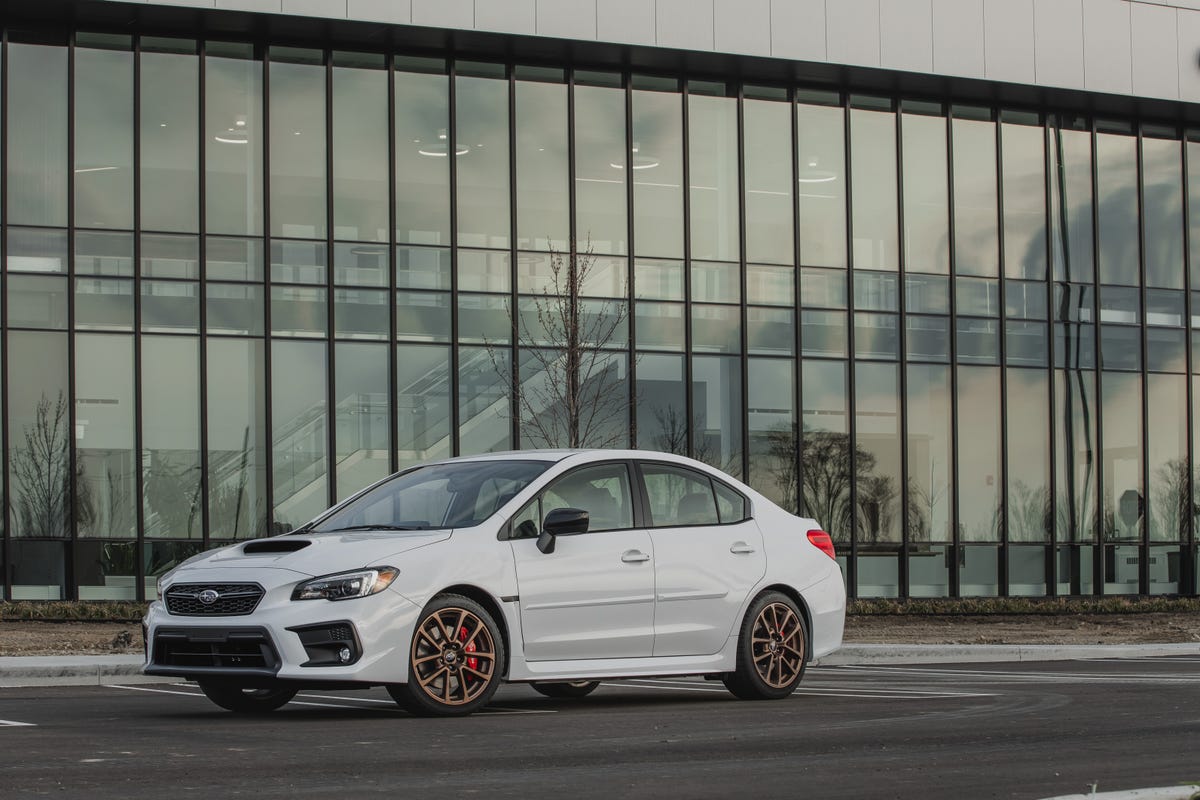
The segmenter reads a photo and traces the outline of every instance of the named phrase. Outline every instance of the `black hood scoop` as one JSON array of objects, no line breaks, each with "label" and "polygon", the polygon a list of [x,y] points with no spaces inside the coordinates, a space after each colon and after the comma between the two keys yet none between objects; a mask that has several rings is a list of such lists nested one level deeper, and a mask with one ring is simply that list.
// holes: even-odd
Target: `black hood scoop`
[{"label": "black hood scoop", "polygon": [[243,548],[243,553],[250,555],[257,554],[288,553],[298,551],[312,544],[311,540],[293,539],[269,539],[260,541],[248,542]]}]

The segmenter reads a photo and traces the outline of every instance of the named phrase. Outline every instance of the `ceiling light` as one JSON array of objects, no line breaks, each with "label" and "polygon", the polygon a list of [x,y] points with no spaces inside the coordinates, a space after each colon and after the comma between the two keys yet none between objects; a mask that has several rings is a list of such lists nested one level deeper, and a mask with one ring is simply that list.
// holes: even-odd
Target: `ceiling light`
[{"label": "ceiling light", "polygon": [[78,168],[74,170],[75,174],[108,171],[113,171],[119,169],[119,167],[113,166],[100,166],[102,167]]},{"label": "ceiling light", "polygon": [[[632,148],[633,159],[632,160],[632,169],[637,170],[647,169],[656,167],[660,165],[660,161],[653,157],[639,154],[639,145],[635,142]],[[625,169],[625,163],[610,162],[611,167],[617,169]]]}]

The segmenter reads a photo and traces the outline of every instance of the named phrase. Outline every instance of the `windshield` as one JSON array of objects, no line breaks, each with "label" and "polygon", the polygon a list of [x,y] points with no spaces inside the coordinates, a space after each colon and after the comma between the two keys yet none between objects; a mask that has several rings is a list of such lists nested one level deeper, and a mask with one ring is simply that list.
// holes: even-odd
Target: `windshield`
[{"label": "windshield", "polygon": [[552,465],[547,461],[514,460],[447,463],[418,468],[402,474],[376,487],[313,526],[308,532],[323,532],[372,529],[416,530],[471,527],[481,523]]}]

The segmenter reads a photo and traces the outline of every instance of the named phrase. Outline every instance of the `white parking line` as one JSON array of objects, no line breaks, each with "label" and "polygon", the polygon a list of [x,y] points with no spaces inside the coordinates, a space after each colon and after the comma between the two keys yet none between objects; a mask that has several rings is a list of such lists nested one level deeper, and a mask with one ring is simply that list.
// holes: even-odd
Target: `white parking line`
[{"label": "white parking line", "polygon": [[0,720],[0,727],[35,727],[37,724],[16,721],[4,720]]},{"label": "white parking line", "polygon": [[[988,693],[931,691],[903,689],[873,689],[854,686],[799,686],[794,694],[865,699],[949,699],[987,697],[996,696]],[[625,683],[602,683],[603,686],[618,688],[650,688],[666,690],[726,693],[726,689],[688,685],[696,682],[679,680],[635,679]]]}]

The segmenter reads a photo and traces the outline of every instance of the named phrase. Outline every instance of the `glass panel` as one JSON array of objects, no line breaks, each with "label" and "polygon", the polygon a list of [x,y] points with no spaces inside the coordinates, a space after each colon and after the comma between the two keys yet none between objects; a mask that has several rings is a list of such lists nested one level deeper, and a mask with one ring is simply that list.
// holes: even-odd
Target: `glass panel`
[{"label": "glass panel", "polygon": [[207,347],[209,375],[220,374],[221,380],[208,380],[207,414],[210,535],[215,538],[251,538],[267,534],[266,444],[264,346],[261,341],[229,339],[209,339]]},{"label": "glass panel", "polygon": [[802,337],[802,356],[838,357],[845,358],[848,353],[848,342],[846,312],[832,311],[806,311],[801,312]]},{"label": "glass panel", "polygon": [[1184,327],[1185,297],[1183,292],[1163,290],[1147,290],[1145,294],[1146,314],[1146,324],[1152,326]]},{"label": "glass panel", "polygon": [[1099,279],[1101,283],[1136,286],[1139,281],[1138,189],[1137,182],[1137,141],[1134,137],[1100,132],[1096,137],[1098,238]]},{"label": "glass panel", "polygon": [[381,245],[342,243],[335,243],[333,262],[334,284],[348,286],[383,287],[388,286],[388,247]]},{"label": "glass panel", "polygon": [[952,492],[950,480],[952,465],[950,367],[914,364],[907,367],[907,405],[908,511],[907,526],[909,542],[952,541]]},{"label": "glass panel", "polygon": [[200,384],[199,343],[195,337],[169,337],[143,336],[141,340],[141,406],[144,533],[146,537],[197,539],[202,536],[202,503],[200,436]]},{"label": "glass panel", "polygon": [[654,528],[694,525],[717,525],[720,521],[711,482],[706,475],[679,468],[648,464],[641,468],[649,506],[649,526]]},{"label": "glass panel", "polygon": [[141,282],[141,327],[143,331],[158,332],[199,332],[199,284],[195,282],[165,281],[146,281]]},{"label": "glass panel", "polygon": [[731,353],[741,353],[741,314],[737,307],[725,306],[699,305],[692,305],[692,348],[697,351]]},{"label": "glass panel", "polygon": [[793,306],[795,302],[795,289],[794,285],[795,271],[789,267],[782,268],[752,265],[746,265],[746,294],[748,303],[771,305]]},{"label": "glass panel", "polygon": [[390,471],[389,429],[390,425],[388,347],[379,345],[338,343],[335,347],[335,420],[337,497],[341,500],[388,475]]},{"label": "glass panel", "polygon": [[322,242],[288,241],[272,240],[270,246],[271,280],[275,282],[288,283],[325,284],[328,255],[326,244]]},{"label": "glass panel", "polygon": [[397,391],[397,448],[400,468],[428,460],[447,457],[451,454],[450,415],[450,349],[445,347],[414,346],[401,345],[396,348]]},{"label": "glass panel", "polygon": [[[335,65],[332,70],[332,177],[334,238],[385,242],[389,240],[389,177],[382,167],[389,161],[387,74],[382,68],[369,69]],[[380,58],[378,67],[384,66]]]},{"label": "glass panel", "polygon": [[735,98],[692,95],[688,98],[689,129],[689,193],[692,258],[730,262],[739,259],[739,235],[737,102]]},{"label": "glass panel", "polygon": [[1129,370],[1136,371],[1141,369],[1141,333],[1139,328],[1109,325],[1102,325],[1101,330],[1101,364],[1104,369]]},{"label": "glass panel", "polygon": [[[8,335],[7,372],[7,407],[9,432],[8,455],[11,536],[64,537],[69,535],[70,434],[67,365],[68,340],[65,334],[9,331]],[[19,596],[14,585],[14,600]],[[22,582],[14,576],[14,584]]]},{"label": "glass panel", "polygon": [[528,81],[517,81],[515,91],[515,117],[517,193],[517,244],[519,248],[535,250],[566,250],[570,236],[568,162],[568,114],[567,88],[565,84]]},{"label": "glass panel", "polygon": [[1006,314],[1008,318],[1045,320],[1047,316],[1047,293],[1046,284],[1042,282],[1027,282],[1011,280],[1005,282],[1006,308]]},{"label": "glass panel", "polygon": [[908,316],[906,320],[906,358],[916,361],[931,361],[948,363],[950,359],[950,346],[949,319],[944,317]]},{"label": "glass panel", "polygon": [[205,65],[205,148],[206,224],[208,232],[236,234],[261,235],[263,231],[263,169],[262,62],[254,59],[251,45],[215,45],[209,42]]},{"label": "glass panel", "polygon": [[855,309],[861,311],[899,311],[899,281],[895,274],[862,272],[856,270],[853,274]]},{"label": "glass panel", "polygon": [[817,520],[838,544],[848,544],[851,539],[852,524],[850,501],[851,471],[847,400],[847,368],[845,362],[804,361],[802,365],[802,426],[801,458],[803,487],[803,513]]},{"label": "glass panel", "polygon": [[799,104],[797,110],[798,141],[797,145],[800,254],[802,263],[811,266],[846,267],[846,248],[845,112],[842,108]]},{"label": "glass panel", "polygon": [[75,392],[76,502],[74,510],[78,535],[111,538],[132,538],[136,536],[136,508],[137,494],[134,449],[134,374],[132,337],[82,334],[75,337]]},{"label": "glass panel", "polygon": [[1039,126],[1012,124],[1001,124],[1003,172],[1005,274],[1010,278],[1040,280],[1046,279],[1046,199],[1045,142],[1043,128]]},{"label": "glass panel", "polygon": [[[1030,542],[1049,541],[1052,524],[1052,511],[1049,490],[1049,392],[1047,374],[1040,370],[1008,369],[1007,374],[1008,456],[1009,470],[1007,530],[1009,541]],[[974,448],[975,437],[968,440]]]},{"label": "glass panel", "polygon": [[133,267],[133,238],[131,234],[122,233],[77,231],[75,239],[75,275],[133,276],[134,272]]},{"label": "glass panel", "polygon": [[1093,322],[1095,314],[1093,304],[1094,287],[1085,285],[1075,285],[1058,283],[1054,285],[1054,317],[1059,320],[1067,320],[1075,322]]},{"label": "glass panel", "polygon": [[450,245],[449,130],[449,78],[440,74],[422,74],[397,71],[395,77],[396,239],[402,243]]},{"label": "glass panel", "polygon": [[[448,248],[398,247],[396,251],[397,287],[404,289],[432,289],[449,290],[451,285],[451,255]],[[459,253],[459,289],[466,290],[508,291],[509,282],[507,267],[507,254],[494,254],[504,256],[504,269],[498,269],[499,263],[490,258],[484,259],[483,254],[461,249]],[[500,285],[503,289],[492,289],[493,282]]]},{"label": "glass panel", "polygon": [[999,560],[999,548],[991,547],[964,547],[962,551],[959,574],[960,586],[960,596],[966,597],[979,596],[995,596],[999,594],[998,570]]},{"label": "glass panel", "polygon": [[66,277],[52,276],[10,275],[8,279],[7,322],[10,327],[20,327],[58,329],[66,329],[68,322],[68,283]]},{"label": "glass panel", "polygon": [[1059,323],[1054,326],[1055,343],[1054,341],[1055,366],[1060,368],[1083,369],[1092,369],[1096,368],[1095,333],[1095,326],[1070,323]]},{"label": "glass panel", "polygon": [[143,565],[146,587],[146,600],[157,599],[157,578],[176,567],[189,558],[201,552],[203,548],[201,542],[148,542],[143,545]]},{"label": "glass panel", "polygon": [[6,76],[8,108],[21,110],[7,115],[7,223],[56,226],[66,226],[68,214],[68,89],[67,49],[63,47],[10,43],[7,48],[8,60]]},{"label": "glass panel", "polygon": [[[520,373],[521,389],[519,408],[522,446],[534,448],[555,447],[628,447],[629,407],[625,354],[603,354],[587,351],[577,354],[580,360],[572,381],[565,351],[526,348],[521,351]],[[578,386],[577,401],[573,411],[568,396],[572,385]]]},{"label": "glass panel", "polygon": [[945,117],[914,114],[902,114],[902,127],[904,178],[904,207],[905,263],[907,271],[946,274],[949,270],[949,208],[947,162],[947,127]]},{"label": "glass panel", "polygon": [[[137,594],[136,579],[138,550],[136,542],[79,542],[75,547],[74,580],[78,588],[78,596],[81,601],[114,600],[135,600]],[[150,586],[148,597],[153,595],[154,587]]]},{"label": "glass panel", "polygon": [[910,275],[905,277],[905,308],[907,313],[942,314],[949,314],[949,280],[944,277],[917,275]]},{"label": "glass panel", "polygon": [[1138,324],[1141,317],[1141,293],[1135,288],[1102,287],[1100,294],[1100,321],[1104,323]]},{"label": "glass panel", "polygon": [[795,420],[794,366],[792,361],[776,359],[750,359],[748,363],[748,441],[750,460],[749,484],[788,511],[798,510],[797,431]]},{"label": "glass panel", "polygon": [[1010,320],[1005,323],[1006,337],[1006,360],[1009,365],[1046,366],[1047,361],[1047,332],[1045,323],[1023,322]]},{"label": "glass panel", "polygon": [[389,335],[389,293],[385,290],[345,289],[335,289],[333,293],[334,313],[334,336],[341,338],[386,340]]},{"label": "glass panel", "polygon": [[1147,380],[1147,406],[1154,411],[1148,418],[1147,452],[1149,479],[1148,493],[1149,505],[1149,533],[1151,541],[1184,542],[1187,538],[1189,507],[1189,473],[1186,436],[1181,436],[1187,417],[1186,378],[1182,375],[1148,375]]},{"label": "glass panel", "polygon": [[458,300],[459,326],[458,331],[459,341],[480,344],[509,344],[512,337],[512,317],[510,311],[510,299],[504,296],[486,295],[474,295],[459,293]]},{"label": "glass panel", "polygon": [[270,150],[270,229],[273,236],[305,238],[323,238],[326,234],[326,72],[320,51],[280,51],[272,47],[269,78]]},{"label": "glass panel", "polygon": [[143,51],[140,56],[140,188],[141,227],[145,230],[196,232],[199,224],[199,66],[196,55],[177,53]]},{"label": "glass panel", "polygon": [[1133,595],[1139,593],[1140,575],[1140,547],[1136,545],[1109,545],[1104,548],[1104,580],[1103,591],[1105,595]]},{"label": "glass panel", "polygon": [[509,246],[510,230],[510,180],[508,118],[509,95],[507,81],[482,78],[458,76],[456,80],[456,113],[457,135],[456,147],[458,222],[458,246],[505,248]]},{"label": "glass panel", "polygon": [[1008,549],[1008,592],[1010,596],[1044,596],[1046,592],[1046,548],[1040,547],[1016,546]]},{"label": "glass panel", "polygon": [[1188,202],[1188,215],[1191,279],[1189,285],[1195,288],[1200,286],[1200,142],[1190,141],[1186,143],[1188,166],[1187,184]]},{"label": "glass panel", "polygon": [[635,245],[637,254],[678,258],[683,256],[683,144],[681,95],[673,92],[639,91],[632,91],[632,148],[635,152],[632,177],[633,183]]},{"label": "glass panel", "polygon": [[894,360],[899,357],[899,343],[898,316],[893,314],[881,314],[855,313],[854,318],[855,354],[856,358],[865,358]]},{"label": "glass panel", "polygon": [[459,429],[460,453],[464,455],[512,449],[511,428],[510,389],[511,351],[507,348],[464,348],[459,349]]},{"label": "glass panel", "polygon": [[958,278],[955,283],[957,310],[958,315],[984,316],[993,317],[999,316],[1000,309],[999,285],[997,280],[970,278]]},{"label": "glass panel", "polygon": [[1182,193],[1182,163],[1181,142],[1172,140],[1144,138],[1142,144],[1143,209],[1145,254],[1145,284],[1149,286],[1183,289],[1185,266]]},{"label": "glass panel", "polygon": [[635,296],[640,299],[684,300],[683,282],[683,266],[682,262],[638,259],[635,264]]},{"label": "glass panel", "polygon": [[1094,280],[1093,248],[1092,154],[1091,135],[1088,131],[1062,129],[1054,118],[1047,131],[1051,170],[1051,245],[1054,264],[1054,280],[1059,281],[1075,281],[1089,283]]},{"label": "glass panel", "polygon": [[[575,176],[576,210],[575,233],[581,251],[617,254],[628,254],[628,224],[626,215],[625,126],[625,93],[623,89],[577,85],[575,89]],[[641,154],[639,145],[633,166],[638,172],[645,172],[648,161],[639,164],[637,159]]]},{"label": "glass panel", "polygon": [[1186,550],[1179,547],[1150,547],[1149,561],[1150,594],[1178,594],[1180,585],[1180,566]]},{"label": "glass panel", "polygon": [[697,302],[740,303],[741,289],[741,270],[737,264],[708,263],[698,262],[692,264],[691,285],[691,299]]},{"label": "glass panel", "polygon": [[61,273],[67,272],[67,257],[68,253],[67,234],[66,230],[23,229],[9,227],[8,232],[8,248],[5,268],[10,272]]},{"label": "glass panel", "polygon": [[326,346],[322,343],[275,341],[271,343],[272,430],[274,510],[275,529],[287,529],[307,522],[328,506],[327,423],[326,391],[327,381]]},{"label": "glass panel", "polygon": [[88,279],[83,278],[75,280],[75,329],[104,330],[132,330],[134,326],[134,310],[133,281],[126,279]]},{"label": "glass panel", "polygon": [[746,334],[746,351],[752,355],[790,355],[794,354],[795,336],[795,325],[794,312],[790,309],[749,307],[747,311]]},{"label": "glass panel", "polygon": [[1141,537],[1141,522],[1145,506],[1142,482],[1142,453],[1141,418],[1142,412],[1141,379],[1140,375],[1105,372],[1102,376],[1102,430],[1103,451],[1102,473],[1104,481],[1103,496],[1104,510],[1103,541],[1138,541]]},{"label": "glass panel", "polygon": [[1149,328],[1146,332],[1146,345],[1147,351],[1146,370],[1158,372],[1176,372],[1181,373],[1186,371],[1186,354],[1185,331],[1159,328]]},{"label": "glass panel", "polygon": [[206,283],[207,306],[206,311],[206,332],[210,334],[233,335],[262,335],[264,318],[263,303],[263,292],[261,287],[237,284]]},{"label": "glass panel", "polygon": [[141,239],[140,272],[146,278],[199,279],[199,245],[197,237],[191,236],[159,235],[143,235]]},{"label": "glass panel", "polygon": [[793,216],[791,176],[787,168],[791,163],[791,110],[789,104],[757,100],[743,100],[743,129],[746,238],[746,259],[751,262],[782,264],[794,263]]},{"label": "glass panel", "polygon": [[1000,383],[999,371],[993,368],[960,366],[958,370],[958,440],[960,444],[956,462],[960,541],[1000,541],[1001,486]]},{"label": "glass panel", "polygon": [[206,243],[206,277],[210,280],[229,280],[262,281],[264,272],[263,264],[264,258],[262,242],[258,240],[236,239],[228,239],[216,237],[208,237]]},{"label": "glass panel", "polygon": [[328,320],[327,293],[325,289],[282,286],[271,286],[271,335],[293,337],[324,337],[327,333]]},{"label": "glass panel", "polygon": [[1097,416],[1095,374],[1089,371],[1073,370],[1055,372],[1055,415],[1057,496],[1055,516],[1058,541],[1094,541],[1096,526],[1096,420]]},{"label": "glass panel", "polygon": [[[580,508],[590,514],[589,532],[629,529],[633,526],[632,503],[628,471],[624,464],[607,464],[590,467],[571,472],[551,485],[541,497],[543,512],[548,515],[551,511],[560,508]],[[707,497],[711,501],[712,493],[709,487]],[[712,517],[716,516],[715,505],[712,509]],[[691,511],[690,503],[684,510]]]},{"label": "glass panel", "polygon": [[957,348],[957,359],[958,363],[995,364],[999,362],[999,323],[994,320],[960,318],[957,322],[956,340]]},{"label": "glass panel", "polygon": [[952,121],[954,170],[955,270],[958,275],[997,276],[999,259],[998,190],[995,123],[990,121],[957,118]]},{"label": "glass panel", "polygon": [[1094,547],[1072,547],[1058,546],[1056,556],[1056,569],[1059,594],[1089,595],[1094,593]]},{"label": "glass panel", "polygon": [[860,544],[876,544],[884,542],[899,542],[901,537],[901,456],[898,371],[895,364],[855,364],[855,417],[856,421],[855,480],[857,499],[856,535]]},{"label": "glass panel", "polygon": [[739,478],[742,472],[742,403],[740,358],[719,356],[694,356],[692,362],[693,412],[695,418],[693,428],[693,457]]},{"label": "glass panel", "polygon": [[948,597],[950,585],[949,578],[951,555],[951,548],[922,545],[917,548],[910,548],[908,559],[909,581],[909,597]]},{"label": "glass panel", "polygon": [[11,600],[60,600],[67,597],[66,572],[66,542],[23,541],[13,540],[10,545],[11,562],[9,566],[12,585]]},{"label": "glass panel", "polygon": [[75,51],[74,126],[74,159],[75,225],[85,227],[132,229],[133,225],[133,54],[128,51],[77,47]]},{"label": "glass panel", "polygon": [[853,227],[854,244],[853,255],[855,269],[897,269],[898,255],[896,133],[895,113],[854,108],[851,112]]},{"label": "glass panel", "polygon": [[637,347],[647,349],[681,351],[685,348],[685,331],[684,308],[683,304],[642,302],[635,305]]},{"label": "glass panel", "polygon": [[801,303],[802,307],[846,308],[848,299],[847,282],[847,272],[842,270],[807,269],[802,269],[801,284]]},{"label": "glass panel", "polygon": [[686,455],[688,429],[684,387],[684,363],[683,356],[638,354],[636,402],[638,448]]}]

